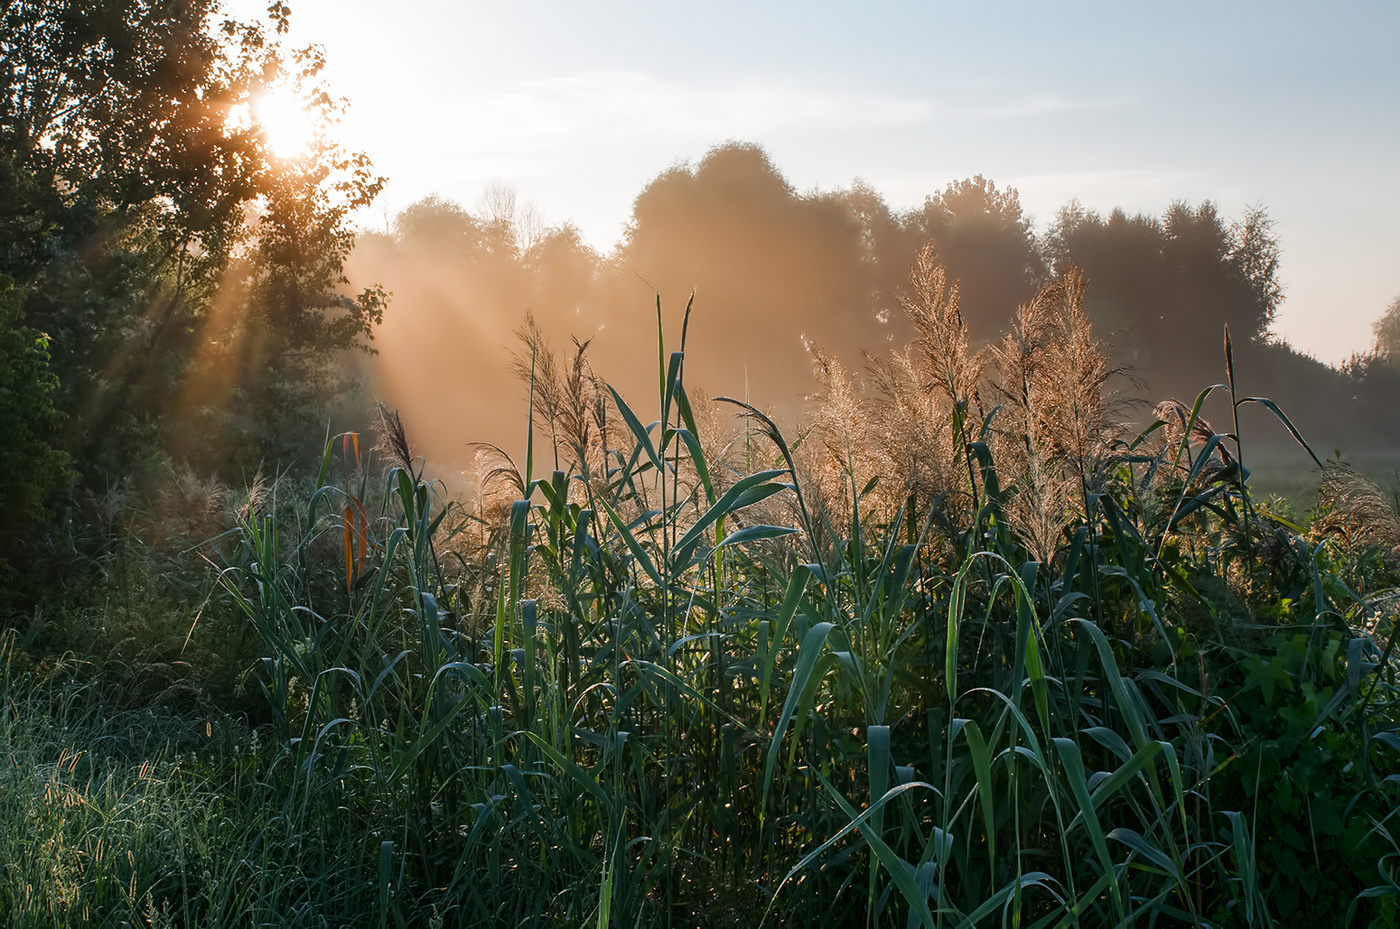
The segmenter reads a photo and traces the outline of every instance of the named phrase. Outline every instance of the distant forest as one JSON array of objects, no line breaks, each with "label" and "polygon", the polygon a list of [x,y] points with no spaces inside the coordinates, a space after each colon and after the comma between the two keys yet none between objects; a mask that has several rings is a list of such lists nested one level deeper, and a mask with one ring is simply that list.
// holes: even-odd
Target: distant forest
[{"label": "distant forest", "polygon": [[[851,371],[864,369],[862,354],[905,345],[912,336],[900,307],[917,254],[928,243],[959,289],[960,307],[974,344],[992,342],[1006,329],[1016,308],[1064,266],[1077,266],[1088,279],[1087,304],[1097,335],[1111,346],[1125,371],[1118,390],[1141,401],[1141,418],[1168,396],[1190,402],[1203,388],[1224,380],[1223,330],[1230,326],[1241,390],[1274,399],[1321,450],[1389,449],[1400,443],[1400,410],[1392,401],[1400,382],[1391,347],[1400,344],[1400,308],[1394,305],[1377,325],[1377,349],[1333,369],[1273,338],[1268,331],[1284,295],[1280,281],[1280,245],[1264,207],[1226,218],[1210,203],[1171,202],[1160,215],[1099,214],[1071,200],[1039,234],[1022,211],[1017,192],[980,176],[952,182],[911,211],[893,211],[879,192],[860,180],[838,191],[798,192],[758,145],[731,142],[712,149],[701,161],[664,170],[637,196],[625,235],[611,255],[598,254],[570,224],[547,228],[507,187],[494,187],[473,209],[433,196],[400,212],[388,234],[362,234],[347,267],[357,285],[382,284],[393,296],[372,366],[376,388],[386,401],[402,408],[424,443],[450,458],[472,439],[521,444],[520,410],[499,401],[524,398],[524,384],[501,391],[517,342],[512,334],[528,310],[559,351],[571,350],[569,339],[591,340],[587,356],[600,375],[626,389],[641,389],[653,350],[657,292],[674,327],[693,291],[687,362],[690,377],[712,393],[743,395],[791,420],[814,385],[804,341],[833,352]],[[1265,445],[1293,441],[1271,416],[1263,412],[1251,437]]]}]

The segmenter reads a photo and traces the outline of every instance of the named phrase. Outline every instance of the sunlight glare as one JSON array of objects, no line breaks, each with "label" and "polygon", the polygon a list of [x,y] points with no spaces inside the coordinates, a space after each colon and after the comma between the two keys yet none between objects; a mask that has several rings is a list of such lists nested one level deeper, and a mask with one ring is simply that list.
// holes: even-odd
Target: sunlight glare
[{"label": "sunlight glare", "polygon": [[285,86],[271,88],[258,96],[253,102],[253,111],[257,122],[262,128],[268,143],[274,155],[288,159],[302,155],[310,148],[316,137],[315,121],[302,100],[293,89]]}]

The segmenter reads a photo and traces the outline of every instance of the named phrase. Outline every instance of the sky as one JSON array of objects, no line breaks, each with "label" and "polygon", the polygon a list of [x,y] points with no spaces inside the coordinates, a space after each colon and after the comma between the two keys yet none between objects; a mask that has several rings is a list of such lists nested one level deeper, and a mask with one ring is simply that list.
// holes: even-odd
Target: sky
[{"label": "sky", "polygon": [[[1173,200],[1213,200],[1228,219],[1257,204],[1266,207],[1281,241],[1285,296],[1274,330],[1296,348],[1332,364],[1373,345],[1371,327],[1400,289],[1400,3],[1157,3],[729,2],[683,3],[436,0],[292,0],[290,42],[324,47],[327,84],[350,105],[338,131],[346,146],[366,152],[390,183],[359,225],[383,230],[398,210],[431,193],[474,207],[490,184],[509,184],[551,224],[571,222],[604,254],[621,239],[635,198],[649,180],[677,162],[698,161],[712,145],[731,140],[759,143],[797,190],[833,190],[865,179],[897,210],[916,206],[952,181],[978,174],[1016,190],[1040,232],[1071,197],[1093,210],[1162,213]],[[260,17],[267,3],[235,0],[227,11],[243,19]]]}]

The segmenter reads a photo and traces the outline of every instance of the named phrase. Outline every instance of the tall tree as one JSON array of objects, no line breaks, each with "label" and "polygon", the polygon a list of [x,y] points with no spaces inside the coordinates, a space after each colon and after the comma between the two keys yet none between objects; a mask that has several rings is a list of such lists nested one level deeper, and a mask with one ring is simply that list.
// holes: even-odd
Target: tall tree
[{"label": "tall tree", "polygon": [[[877,339],[861,264],[861,231],[848,206],[838,196],[797,193],[758,145],[731,143],[712,149],[696,166],[676,166],[652,180],[636,199],[630,228],[618,257],[617,306],[645,307],[649,283],[679,312],[692,290],[697,292],[690,335],[700,367],[689,370],[713,389],[742,392],[747,384],[760,396],[795,399],[807,379],[808,364],[801,340],[804,336],[840,346],[850,360],[859,362],[858,347],[874,347]],[[595,362],[605,371],[611,346],[602,341]],[[635,325],[645,311],[629,317]]]},{"label": "tall tree", "polygon": [[[365,342],[383,303],[379,293],[341,298],[341,268],[349,243],[346,212],[371,198],[379,186],[366,161],[323,142],[297,158],[276,156],[262,127],[247,116],[257,94],[277,84],[292,85],[324,121],[334,118],[336,105],[315,77],[321,63],[315,49],[287,53],[268,32],[285,30],[288,10],[275,3],[272,27],[217,21],[213,0],[15,0],[0,12],[0,269],[25,287],[28,322],[52,336],[53,368],[61,381],[58,404],[68,414],[66,443],[89,476],[123,474],[140,455],[177,433],[174,410],[192,407],[191,393],[224,403],[214,420],[241,421],[261,456],[281,457],[293,451],[262,425],[253,383],[316,375],[326,387],[327,353]],[[226,356],[235,318],[259,333],[273,363],[228,369],[225,390],[211,392],[198,384],[218,377],[206,362]]]},{"label": "tall tree", "polygon": [[1265,211],[1251,208],[1242,222],[1227,225],[1210,201],[1194,207],[1180,201],[1172,203],[1161,218],[1141,214],[1130,216],[1116,209],[1106,218],[1073,201],[1059,212],[1046,237],[1044,252],[1056,269],[1074,265],[1084,270],[1089,284],[1086,303],[1097,327],[1119,345],[1125,361],[1145,372],[1175,371],[1187,382],[1218,368],[1215,351],[1223,326],[1228,325],[1237,343],[1264,342],[1282,293],[1278,278],[1279,248]]}]

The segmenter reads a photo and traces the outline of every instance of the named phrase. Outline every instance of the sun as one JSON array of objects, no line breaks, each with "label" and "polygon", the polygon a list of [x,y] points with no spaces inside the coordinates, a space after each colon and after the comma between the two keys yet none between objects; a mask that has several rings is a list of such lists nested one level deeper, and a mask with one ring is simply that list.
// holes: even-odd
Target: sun
[{"label": "sun", "polygon": [[278,85],[257,95],[252,102],[252,112],[254,120],[261,129],[274,155],[280,158],[291,159],[306,153],[315,141],[317,133],[316,121],[306,107],[303,99],[290,87]]}]

